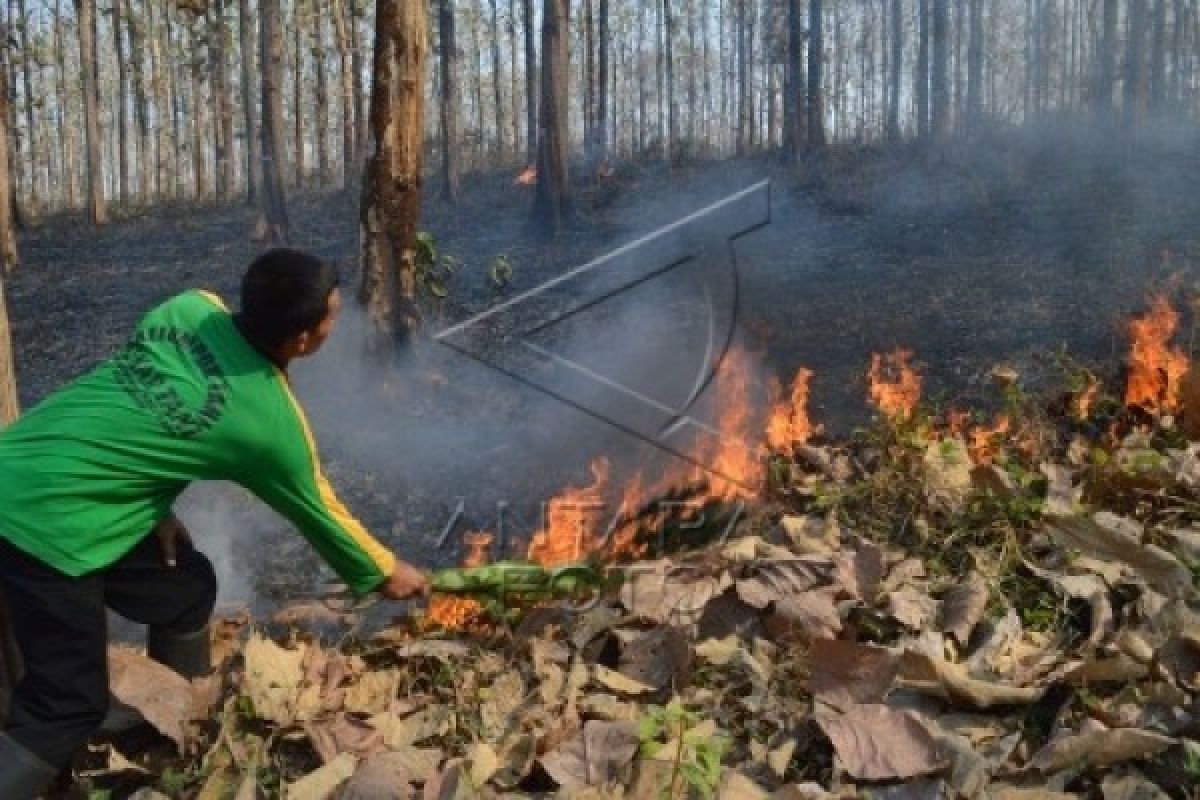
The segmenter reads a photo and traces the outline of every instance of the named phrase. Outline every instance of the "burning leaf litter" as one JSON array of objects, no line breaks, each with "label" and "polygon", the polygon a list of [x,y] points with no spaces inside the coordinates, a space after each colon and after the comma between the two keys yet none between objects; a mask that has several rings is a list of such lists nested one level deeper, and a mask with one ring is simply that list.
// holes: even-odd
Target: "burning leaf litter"
[{"label": "burning leaf litter", "polygon": [[[184,691],[133,650],[113,650],[114,692],[164,736],[159,746],[132,746],[118,733],[80,777],[91,785],[192,798],[725,797],[1186,797],[1200,779],[1200,445],[1188,439],[1186,421],[1200,412],[1184,390],[1191,366],[1170,341],[1178,317],[1160,300],[1132,324],[1127,386],[1118,400],[1092,375],[1061,404],[1026,397],[1015,372],[998,379],[1004,415],[933,414],[920,404],[921,378],[906,350],[872,358],[867,377],[880,420],[845,443],[823,442],[805,407],[812,372],[800,370],[787,393],[776,391],[758,452],[725,437],[696,443],[696,456],[718,467],[718,477],[701,483],[688,470],[615,488],[608,463],[595,462],[591,484],[565,489],[527,549],[530,560],[550,568],[591,556],[622,577],[619,586],[583,608],[528,607],[520,620],[496,619],[472,598],[443,595],[419,619],[403,618],[371,637],[326,644],[304,628],[305,615],[283,616],[285,634],[269,638],[241,617],[216,626],[224,658],[217,675]],[[708,511],[744,502],[731,534],[706,541],[694,527],[655,539],[645,533],[672,524],[666,515],[632,513],[690,480]],[[755,416],[736,355],[719,410],[720,431],[745,439]],[[612,526],[588,509],[616,494],[627,512]],[[487,565],[492,535],[471,535],[466,565]]]}]

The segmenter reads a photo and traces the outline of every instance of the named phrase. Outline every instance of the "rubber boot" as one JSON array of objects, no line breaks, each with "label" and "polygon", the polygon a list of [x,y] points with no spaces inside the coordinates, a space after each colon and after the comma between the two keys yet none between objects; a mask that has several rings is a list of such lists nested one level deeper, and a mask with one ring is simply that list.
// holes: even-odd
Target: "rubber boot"
[{"label": "rubber boot", "polygon": [[0,798],[7,800],[35,800],[46,787],[57,777],[59,770],[48,764],[4,733],[0,733]]},{"label": "rubber boot", "polygon": [[186,634],[178,634],[152,627],[148,630],[147,653],[150,658],[170,668],[188,679],[207,675],[212,671],[211,662],[210,627],[206,625],[202,630]]}]

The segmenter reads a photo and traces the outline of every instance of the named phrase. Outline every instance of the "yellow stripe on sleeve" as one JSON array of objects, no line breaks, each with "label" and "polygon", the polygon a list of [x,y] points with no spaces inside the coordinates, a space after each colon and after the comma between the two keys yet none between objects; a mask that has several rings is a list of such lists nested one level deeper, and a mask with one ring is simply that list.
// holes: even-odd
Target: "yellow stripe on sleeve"
[{"label": "yellow stripe on sleeve", "polygon": [[321,502],[334,520],[371,559],[378,567],[384,576],[390,576],[394,570],[396,562],[395,555],[387,548],[380,544],[348,510],[337,496],[321,469],[314,437],[309,426],[306,416],[293,394],[285,375],[276,368],[277,375],[300,423],[307,443],[313,467],[315,484],[318,488]]}]

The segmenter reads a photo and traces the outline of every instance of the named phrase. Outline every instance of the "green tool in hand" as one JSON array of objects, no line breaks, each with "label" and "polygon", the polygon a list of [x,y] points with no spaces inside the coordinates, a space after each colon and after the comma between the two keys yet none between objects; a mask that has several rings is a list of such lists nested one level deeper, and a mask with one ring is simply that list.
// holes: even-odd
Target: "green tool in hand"
[{"label": "green tool in hand", "polygon": [[526,561],[501,561],[483,566],[437,570],[431,576],[431,591],[436,593],[466,596],[476,599],[494,616],[504,616],[513,606],[564,598],[578,598],[590,593],[601,591],[609,586],[609,579],[599,565],[586,561],[550,568]]}]

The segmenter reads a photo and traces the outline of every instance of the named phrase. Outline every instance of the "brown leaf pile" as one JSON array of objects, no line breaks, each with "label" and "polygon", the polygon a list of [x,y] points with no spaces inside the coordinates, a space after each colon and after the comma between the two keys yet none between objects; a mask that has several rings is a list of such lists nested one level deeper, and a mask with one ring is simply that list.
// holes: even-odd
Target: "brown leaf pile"
[{"label": "brown leaf pile", "polygon": [[888,427],[879,437],[823,450],[821,462],[842,464],[837,470],[793,470],[728,541],[627,566],[622,588],[583,611],[534,610],[515,628],[433,637],[402,625],[332,648],[297,630],[285,641],[246,628],[214,685],[191,687],[212,705],[196,724],[187,689],[128,651],[114,651],[114,692],[181,748],[177,763],[189,778],[181,798],[274,797],[346,800],[490,797],[953,798],[1188,797],[1200,779],[1200,619],[1196,586],[1200,555],[1200,450],[1163,422],[1085,435],[1066,419],[1015,424],[1009,448],[976,465],[960,442],[943,448],[926,425]]}]

